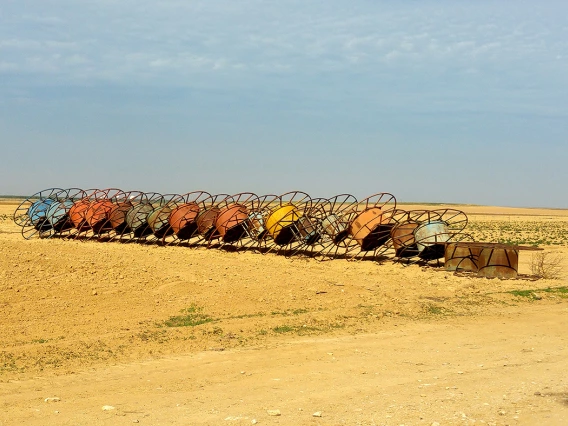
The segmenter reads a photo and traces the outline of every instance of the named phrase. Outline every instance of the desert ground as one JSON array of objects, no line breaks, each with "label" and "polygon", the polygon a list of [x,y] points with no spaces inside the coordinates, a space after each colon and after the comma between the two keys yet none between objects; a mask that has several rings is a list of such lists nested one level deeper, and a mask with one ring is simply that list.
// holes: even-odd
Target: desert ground
[{"label": "desert ground", "polygon": [[389,261],[324,261],[250,252],[234,252],[211,249],[52,239],[24,239],[10,217],[17,206],[13,200],[0,201],[0,425],[366,425],[567,425],[568,417],[568,210],[459,206],[470,215],[467,230],[479,240],[539,245],[561,261],[560,275],[554,279],[538,279],[532,275],[531,252],[520,252],[519,280],[489,279],[416,265],[405,266]]}]

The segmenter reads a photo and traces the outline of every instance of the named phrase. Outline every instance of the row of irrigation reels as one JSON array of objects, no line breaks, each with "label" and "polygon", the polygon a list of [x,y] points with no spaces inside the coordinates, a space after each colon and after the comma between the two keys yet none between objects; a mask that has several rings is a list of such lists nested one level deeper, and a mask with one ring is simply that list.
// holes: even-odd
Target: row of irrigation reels
[{"label": "row of irrigation reels", "polygon": [[91,190],[51,188],[32,195],[16,209],[14,220],[22,229],[22,235],[27,239],[37,236],[44,238],[54,237],[145,242],[175,245],[218,247],[253,248],[265,253],[274,252],[290,256],[304,255],[325,259],[342,257],[349,259],[377,258],[392,248],[397,259],[430,261],[439,258],[439,245],[460,235],[468,221],[464,213],[456,210],[410,211],[396,210],[396,198],[390,193],[379,193],[359,201],[350,194],[337,195],[331,198],[312,198],[301,190],[279,195],[258,195],[250,193],[212,195],[204,191],[195,191],[180,195],[124,191],[117,189]]}]

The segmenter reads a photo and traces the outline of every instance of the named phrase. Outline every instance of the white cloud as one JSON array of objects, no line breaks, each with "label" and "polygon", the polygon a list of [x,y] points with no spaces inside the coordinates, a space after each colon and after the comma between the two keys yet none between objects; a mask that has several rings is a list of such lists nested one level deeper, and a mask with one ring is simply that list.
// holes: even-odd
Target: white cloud
[{"label": "white cloud", "polygon": [[[353,91],[356,85],[389,86],[395,79],[413,86],[408,90],[428,92],[428,87],[442,87],[449,74],[455,81],[464,78],[471,87],[487,85],[489,81],[518,81],[520,85],[529,77],[543,85],[565,83],[563,72],[568,66],[568,31],[561,19],[555,19],[543,5],[540,16],[535,11],[535,6],[519,4],[515,9],[505,5],[470,3],[458,5],[444,1],[424,1],[413,5],[358,1],[347,3],[337,0],[316,0],[309,2],[294,0],[272,2],[253,0],[236,2],[196,0],[191,2],[168,0],[81,1],[53,0],[49,6],[38,0],[32,2],[37,12],[33,17],[23,12],[27,9],[14,2],[12,14],[0,16],[0,70],[3,74],[24,72],[38,74],[47,81],[73,83],[104,81],[126,84],[156,84],[174,86],[253,86],[272,79],[275,74],[286,74],[282,84],[293,84],[293,80],[321,74],[343,75],[343,83]],[[420,83],[429,78],[428,85]]]}]

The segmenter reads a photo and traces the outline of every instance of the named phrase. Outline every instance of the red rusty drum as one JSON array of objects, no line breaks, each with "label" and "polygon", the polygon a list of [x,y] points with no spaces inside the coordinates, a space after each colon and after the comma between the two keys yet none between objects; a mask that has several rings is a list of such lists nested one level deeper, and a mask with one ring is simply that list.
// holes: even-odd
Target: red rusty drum
[{"label": "red rusty drum", "polygon": [[91,203],[90,206],[85,215],[85,219],[89,226],[96,232],[108,231],[113,228],[110,222],[110,214],[114,208],[114,204],[109,200],[99,200]]},{"label": "red rusty drum", "polygon": [[126,201],[122,202],[114,203],[112,208],[109,214],[109,221],[111,226],[116,232],[120,233],[124,231],[128,228],[126,221],[126,217],[127,213],[133,206],[131,202]]},{"label": "red rusty drum", "polygon": [[200,208],[198,204],[194,202],[182,204],[173,209],[170,214],[168,220],[175,235],[179,238],[183,240],[191,238],[197,230],[197,218],[200,212]]},{"label": "red rusty drum", "polygon": [[236,242],[244,236],[246,232],[246,224],[248,217],[248,210],[243,204],[231,204],[219,210],[219,211],[215,221],[215,227],[218,233],[223,239],[226,242]]},{"label": "red rusty drum", "polygon": [[86,220],[86,214],[90,207],[91,203],[88,198],[83,198],[83,199],[76,201],[70,209],[68,214],[71,221],[76,228],[81,231],[84,230],[89,229],[89,225]]}]

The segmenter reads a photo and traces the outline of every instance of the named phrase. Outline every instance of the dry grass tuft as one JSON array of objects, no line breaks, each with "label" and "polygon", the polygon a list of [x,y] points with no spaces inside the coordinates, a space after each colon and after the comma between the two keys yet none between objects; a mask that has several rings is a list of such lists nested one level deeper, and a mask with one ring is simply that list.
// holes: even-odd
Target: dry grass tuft
[{"label": "dry grass tuft", "polygon": [[532,274],[537,277],[545,279],[560,279],[563,271],[562,260],[562,256],[558,254],[554,254],[547,251],[540,251],[534,253],[532,256],[530,265]]}]

